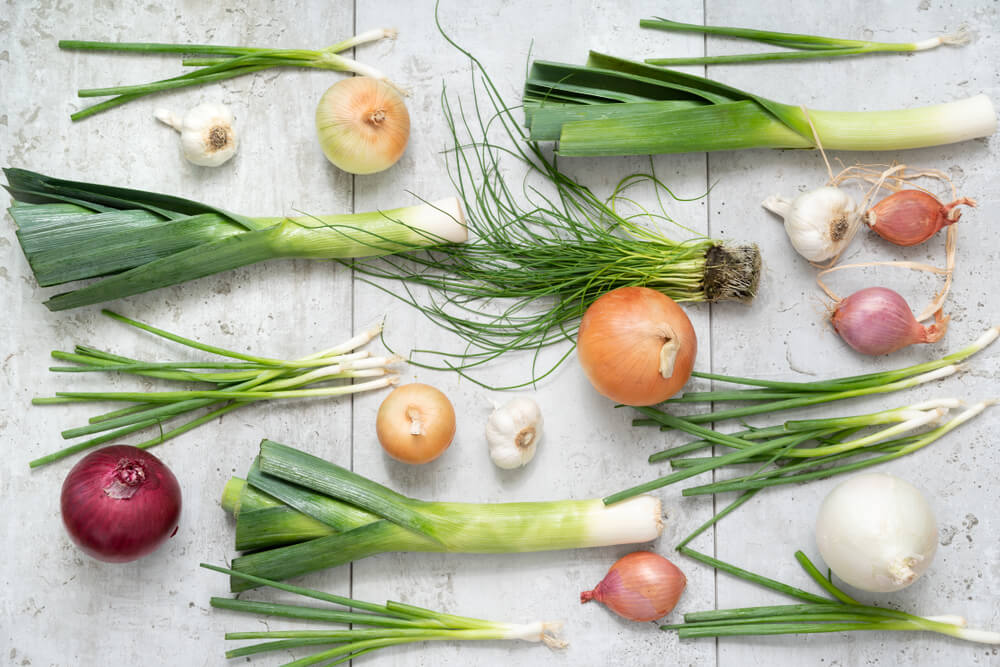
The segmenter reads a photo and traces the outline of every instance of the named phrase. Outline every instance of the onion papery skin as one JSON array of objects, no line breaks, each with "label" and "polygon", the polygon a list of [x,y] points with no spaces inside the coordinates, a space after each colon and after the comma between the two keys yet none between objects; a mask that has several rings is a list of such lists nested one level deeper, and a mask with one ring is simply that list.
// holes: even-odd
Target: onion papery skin
[{"label": "onion papery skin", "polygon": [[902,190],[885,198],[865,213],[865,223],[882,238],[896,245],[909,246],[920,244],[930,238],[942,228],[958,221],[961,216],[960,205],[975,206],[975,201],[967,198],[961,198],[945,206],[933,196],[920,190]]},{"label": "onion papery skin", "polygon": [[144,450],[124,445],[114,445],[92,452],[77,463],[71,470],[63,483],[60,503],[63,522],[73,542],[85,553],[96,559],[107,562],[126,562],[136,560],[154,551],[176,532],[181,512],[181,490],[177,479],[162,461]]},{"label": "onion papery skin", "polygon": [[917,322],[904,298],[890,288],[872,287],[860,290],[839,302],[832,315],[834,329],[850,347],[863,354],[872,355],[888,354],[914,343],[927,343],[939,341],[947,330],[948,318],[937,314],[935,323],[925,326]]},{"label": "onion papery skin", "polygon": [[376,419],[376,434],[384,450],[393,458],[404,463],[417,464],[427,463],[439,457],[451,445],[457,429],[456,416],[452,403],[441,391],[432,386],[420,383],[412,383],[397,387],[388,395],[380,406]]},{"label": "onion papery skin", "polygon": [[316,111],[316,128],[323,152],[331,163],[347,172],[361,175],[383,171],[397,162],[405,150],[410,132],[410,121],[407,109],[400,95],[386,83],[370,77],[353,77],[339,81],[328,89],[321,98]]},{"label": "onion papery skin", "polygon": [[679,568],[663,556],[647,551],[638,551],[629,554],[618,560],[610,569],[605,577],[593,590],[580,592],[581,604],[596,599],[623,618],[636,621],[651,621],[663,617],[675,607],[686,585],[686,578]]},{"label": "onion papery skin", "polygon": [[[579,330],[577,352],[585,374],[598,392],[616,402],[632,406],[654,405],[673,396],[689,379],[697,352],[696,335],[689,319],[679,305],[661,292],[646,287],[623,287],[611,291],[597,299],[584,314]],[[665,378],[660,371],[660,350],[669,339],[678,345],[671,375]]]}]

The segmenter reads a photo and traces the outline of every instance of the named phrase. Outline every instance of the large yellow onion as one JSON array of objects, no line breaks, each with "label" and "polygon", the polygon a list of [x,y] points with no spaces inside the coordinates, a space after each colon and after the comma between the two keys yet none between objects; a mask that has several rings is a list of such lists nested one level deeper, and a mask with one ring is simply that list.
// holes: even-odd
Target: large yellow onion
[{"label": "large yellow onion", "polygon": [[686,383],[692,370],[697,350],[696,336],[690,321],[682,309],[670,298],[658,291],[643,287],[625,287],[611,291],[597,299],[587,310],[581,322],[578,338],[578,355],[585,374],[598,392],[619,403],[636,406],[652,405],[670,398]]},{"label": "large yellow onion", "polygon": [[323,95],[317,108],[315,122],[320,143],[325,155],[336,166],[352,174],[369,174],[387,169],[400,159],[407,145],[410,127],[409,115],[401,96],[387,83],[371,77],[355,77],[342,80],[330,87]]}]

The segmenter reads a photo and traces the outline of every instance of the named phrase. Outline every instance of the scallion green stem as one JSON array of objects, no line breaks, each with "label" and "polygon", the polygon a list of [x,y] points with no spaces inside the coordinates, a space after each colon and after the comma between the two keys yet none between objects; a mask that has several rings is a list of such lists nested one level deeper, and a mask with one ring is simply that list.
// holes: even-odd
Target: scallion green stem
[{"label": "scallion green stem", "polygon": [[847,39],[721,26],[710,26],[678,22],[662,18],[640,20],[640,27],[675,32],[691,32],[745,39],[793,49],[793,51],[678,58],[649,58],[644,61],[648,64],[664,66],[729,64],[770,60],[818,58],[828,58],[873,53],[922,51],[946,44],[963,44],[968,41],[964,29],[952,35],[944,35],[919,42],[899,43]]},{"label": "scallion green stem", "polygon": [[136,53],[174,53],[216,57],[210,58],[189,58],[181,63],[187,65],[199,65],[199,69],[171,78],[139,85],[86,89],[78,91],[79,97],[118,96],[104,102],[86,108],[71,115],[72,120],[77,121],[103,111],[157,92],[223,80],[272,68],[295,66],[352,72],[381,79],[391,83],[382,73],[371,67],[337,54],[342,51],[369,42],[388,37],[395,38],[394,30],[372,30],[358,35],[321,50],[279,49],[249,47],[129,42],[110,42],[71,40],[60,40],[59,47],[63,49]]},{"label": "scallion green stem", "polygon": [[819,597],[683,547],[680,551],[687,556],[745,580],[806,600],[808,604],[765,606],[686,613],[682,624],[662,625],[662,630],[677,630],[680,637],[687,638],[749,635],[765,635],[860,631],[931,631],[975,642],[1000,644],[1000,633],[964,628],[964,619],[953,616],[921,617],[901,611],[860,604],[825,577],[802,551],[795,552],[796,559],[811,578],[834,598]]}]

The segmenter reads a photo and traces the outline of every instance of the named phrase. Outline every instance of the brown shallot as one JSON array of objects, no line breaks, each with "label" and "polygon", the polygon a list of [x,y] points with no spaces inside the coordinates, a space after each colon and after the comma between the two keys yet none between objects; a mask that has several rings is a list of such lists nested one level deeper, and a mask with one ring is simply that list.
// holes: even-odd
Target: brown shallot
[{"label": "brown shallot", "polygon": [[898,191],[882,200],[865,213],[864,220],[869,227],[885,240],[900,246],[910,246],[919,244],[930,238],[941,229],[959,220],[961,212],[957,207],[961,205],[976,207],[976,201],[965,197],[959,198],[947,205],[943,204],[934,196],[921,190],[905,189]]},{"label": "brown shallot", "polygon": [[674,608],[686,585],[686,577],[671,561],[657,554],[646,551],[638,551],[629,554],[615,562],[604,578],[593,590],[580,592],[581,604],[595,599],[623,618],[636,621],[651,621],[661,618]]}]

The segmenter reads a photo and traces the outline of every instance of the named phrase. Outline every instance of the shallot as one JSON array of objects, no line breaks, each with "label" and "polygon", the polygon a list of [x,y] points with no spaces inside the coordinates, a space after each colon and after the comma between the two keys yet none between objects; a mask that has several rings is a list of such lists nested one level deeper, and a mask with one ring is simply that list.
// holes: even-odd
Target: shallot
[{"label": "shallot", "polygon": [[581,604],[595,599],[623,618],[636,621],[651,621],[663,617],[675,607],[686,585],[686,577],[671,561],[657,554],[646,551],[638,551],[629,554],[616,561],[602,580],[593,590],[580,592]]},{"label": "shallot", "polygon": [[902,246],[910,246],[919,244],[930,238],[942,228],[958,221],[962,213],[957,207],[961,205],[976,207],[976,201],[963,197],[945,205],[933,196],[920,190],[906,189],[897,192],[883,199],[864,214],[864,222],[880,236],[890,242]]},{"label": "shallot", "polygon": [[947,329],[949,317],[941,315],[941,311],[936,311],[934,324],[923,326],[916,320],[904,298],[893,290],[882,287],[871,287],[858,291],[839,302],[832,315],[832,322],[836,331],[850,347],[863,354],[874,355],[888,354],[914,343],[929,343],[941,340]]}]

